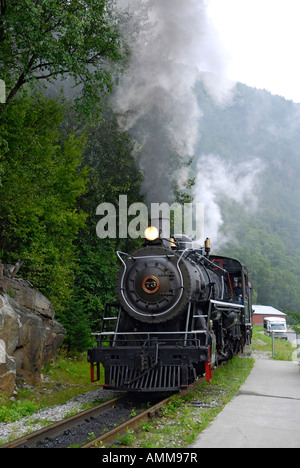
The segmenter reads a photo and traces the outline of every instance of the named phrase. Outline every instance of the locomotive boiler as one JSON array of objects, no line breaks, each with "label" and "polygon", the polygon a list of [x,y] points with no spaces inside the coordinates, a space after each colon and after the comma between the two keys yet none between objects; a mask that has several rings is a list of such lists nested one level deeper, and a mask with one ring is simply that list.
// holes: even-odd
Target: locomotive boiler
[{"label": "locomotive boiler", "polygon": [[170,239],[162,239],[157,228],[149,228],[145,234],[146,238],[144,247],[131,254],[117,252],[121,265],[117,280],[118,302],[106,305],[102,324],[102,330],[95,334],[95,346],[88,350],[88,360],[91,364],[91,378],[93,382],[100,379],[100,362],[103,366],[105,374],[105,388],[123,391],[146,392],[176,391],[190,385],[199,377],[205,374],[209,375],[210,369],[221,361],[230,359],[251,341],[252,327],[251,286],[248,280],[247,269],[239,261],[225,257],[210,255],[210,242],[208,238],[204,249],[194,248],[191,240],[185,236],[175,236]]}]

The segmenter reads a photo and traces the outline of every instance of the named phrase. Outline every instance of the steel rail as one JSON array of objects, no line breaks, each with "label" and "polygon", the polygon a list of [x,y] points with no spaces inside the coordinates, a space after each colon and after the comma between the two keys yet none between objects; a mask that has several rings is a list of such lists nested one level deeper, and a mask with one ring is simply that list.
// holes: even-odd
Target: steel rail
[{"label": "steel rail", "polygon": [[35,446],[39,443],[50,437],[53,438],[57,437],[62,434],[66,431],[70,429],[78,426],[82,423],[87,419],[92,417],[96,417],[106,412],[115,406],[117,402],[118,402],[124,398],[124,396],[120,396],[122,397],[115,398],[95,407],[88,409],[62,421],[58,422],[15,440],[7,444],[1,446],[0,448],[29,448]]}]

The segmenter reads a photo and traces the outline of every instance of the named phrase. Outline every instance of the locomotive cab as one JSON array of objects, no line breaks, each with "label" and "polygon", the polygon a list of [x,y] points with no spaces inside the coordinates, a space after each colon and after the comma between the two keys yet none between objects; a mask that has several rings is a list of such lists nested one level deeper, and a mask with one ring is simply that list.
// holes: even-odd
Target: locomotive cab
[{"label": "locomotive cab", "polygon": [[231,302],[235,302],[243,307],[243,312],[241,316],[241,325],[243,336],[243,340],[245,344],[250,344],[252,336],[252,317],[253,313],[252,302],[252,286],[250,282],[247,268],[238,261],[234,259],[225,257],[215,256],[211,256],[210,259],[217,265],[226,271],[226,275],[229,288],[229,295],[227,299]]}]

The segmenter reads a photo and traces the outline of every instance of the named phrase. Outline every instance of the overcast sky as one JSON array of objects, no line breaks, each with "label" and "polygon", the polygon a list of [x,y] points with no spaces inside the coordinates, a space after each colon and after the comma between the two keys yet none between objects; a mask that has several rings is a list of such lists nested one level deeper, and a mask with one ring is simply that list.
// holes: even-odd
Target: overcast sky
[{"label": "overcast sky", "polygon": [[296,102],[300,102],[300,0],[207,0],[209,16],[213,22],[219,36],[227,58],[227,67],[226,74],[229,79],[241,82],[253,87],[266,89]]}]

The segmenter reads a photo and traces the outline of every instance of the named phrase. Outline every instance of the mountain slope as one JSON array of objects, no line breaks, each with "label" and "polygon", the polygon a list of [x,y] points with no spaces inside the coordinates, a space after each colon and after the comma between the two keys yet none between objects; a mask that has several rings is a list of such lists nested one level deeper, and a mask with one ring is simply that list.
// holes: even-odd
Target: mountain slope
[{"label": "mountain slope", "polygon": [[[299,288],[300,266],[300,185],[298,180],[300,171],[300,106],[263,90],[257,90],[238,83],[232,101],[224,107],[218,106],[206,92],[204,86],[199,82],[195,90],[203,116],[199,124],[200,136],[192,169],[197,173],[196,196],[201,202],[201,185],[212,191],[208,194],[217,206],[221,217],[215,237],[219,252],[237,257],[248,266],[255,289],[255,300],[261,303],[267,304],[287,310],[300,311],[300,295]],[[205,207],[206,219],[214,218],[213,206],[208,203]]]}]

